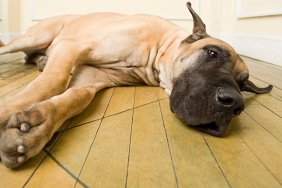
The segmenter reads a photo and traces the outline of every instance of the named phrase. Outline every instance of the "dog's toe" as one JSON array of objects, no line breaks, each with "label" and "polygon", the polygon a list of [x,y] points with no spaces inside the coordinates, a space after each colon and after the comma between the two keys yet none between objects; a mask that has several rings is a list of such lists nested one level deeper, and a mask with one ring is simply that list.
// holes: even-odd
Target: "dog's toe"
[{"label": "dog's toe", "polygon": [[22,145],[19,145],[17,148],[17,152],[19,153],[23,153],[21,154],[25,153],[26,149],[24,145],[20,144]]},{"label": "dog's toe", "polygon": [[20,130],[23,132],[28,132],[30,130],[31,126],[27,123],[22,123],[20,126]]},{"label": "dog's toe", "polygon": [[17,158],[17,162],[20,164],[24,162],[26,158],[25,156],[20,156]]},{"label": "dog's toe", "polygon": [[15,168],[19,166],[26,161],[26,157],[24,155],[18,156],[11,156],[2,154],[2,162],[6,167],[11,168]]}]

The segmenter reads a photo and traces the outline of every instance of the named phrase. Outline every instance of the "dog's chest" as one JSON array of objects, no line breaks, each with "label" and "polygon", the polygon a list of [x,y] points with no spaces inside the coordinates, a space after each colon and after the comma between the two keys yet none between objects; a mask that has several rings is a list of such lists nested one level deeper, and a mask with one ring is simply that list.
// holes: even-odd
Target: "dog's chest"
[{"label": "dog's chest", "polygon": [[119,48],[115,49],[107,48],[107,50],[103,49],[103,47],[98,47],[94,50],[89,52],[79,59],[79,64],[85,64],[90,65],[105,71],[114,82],[118,84],[123,84],[127,85],[140,84],[155,85],[159,85],[158,72],[155,66],[155,62],[157,54],[156,48],[152,48],[148,51],[147,45],[145,49],[144,46],[141,45],[136,48]]}]

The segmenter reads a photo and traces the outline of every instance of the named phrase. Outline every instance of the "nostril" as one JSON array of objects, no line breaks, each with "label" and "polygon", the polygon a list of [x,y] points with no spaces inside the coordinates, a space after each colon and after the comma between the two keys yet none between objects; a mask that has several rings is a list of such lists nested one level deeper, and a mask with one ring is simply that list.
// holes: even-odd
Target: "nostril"
[{"label": "nostril", "polygon": [[235,90],[228,88],[220,88],[222,87],[218,88],[216,95],[216,99],[219,106],[217,107],[219,107],[227,113],[225,114],[228,114],[232,116],[238,115],[243,111],[245,106],[244,103],[242,96]]},{"label": "nostril", "polygon": [[234,103],[234,98],[226,93],[219,93],[217,99],[218,97],[218,101],[222,104],[226,106],[232,106]]}]

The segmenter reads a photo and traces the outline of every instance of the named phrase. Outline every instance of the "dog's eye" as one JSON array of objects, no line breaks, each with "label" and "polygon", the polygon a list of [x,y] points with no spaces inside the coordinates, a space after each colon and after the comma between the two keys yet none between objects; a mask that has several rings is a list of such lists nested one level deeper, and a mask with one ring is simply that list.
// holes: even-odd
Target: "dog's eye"
[{"label": "dog's eye", "polygon": [[217,52],[210,50],[208,50],[208,55],[212,58],[216,58],[218,54],[217,53]]}]

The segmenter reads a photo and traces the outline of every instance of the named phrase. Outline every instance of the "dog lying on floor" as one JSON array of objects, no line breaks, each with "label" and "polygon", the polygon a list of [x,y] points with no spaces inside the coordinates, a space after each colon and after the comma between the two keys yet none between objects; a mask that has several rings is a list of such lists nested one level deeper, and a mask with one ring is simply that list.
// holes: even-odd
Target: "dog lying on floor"
[{"label": "dog lying on floor", "polygon": [[[5,45],[1,43],[0,54],[11,53],[21,51],[27,54],[27,62],[36,63],[43,72],[22,91],[11,97],[1,101],[0,118],[0,156],[3,164],[10,168],[16,167],[38,154],[56,131],[66,120],[82,112],[90,103],[98,91],[104,88],[122,85],[137,85],[144,84],[163,87],[169,96],[171,110],[186,124],[205,133],[220,137],[225,135],[229,127],[230,122],[233,117],[240,114],[244,108],[244,102],[240,91],[247,91],[258,93],[270,92],[273,87],[259,88],[248,80],[249,76],[248,70],[245,64],[232,47],[226,43],[207,34],[205,26],[201,19],[193,10],[190,3],[186,4],[193,17],[194,27],[191,35],[184,29],[160,17],[141,14],[130,16],[112,13],[96,13],[82,16],[78,15],[68,15],[49,18],[32,27],[23,35]],[[73,76],[70,82],[68,82],[71,71]]]}]

